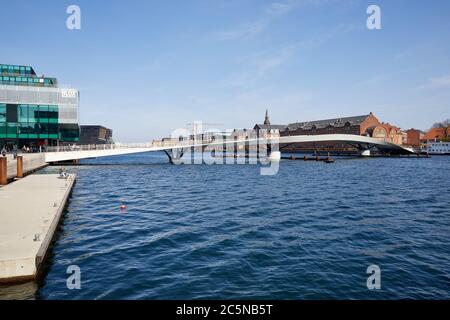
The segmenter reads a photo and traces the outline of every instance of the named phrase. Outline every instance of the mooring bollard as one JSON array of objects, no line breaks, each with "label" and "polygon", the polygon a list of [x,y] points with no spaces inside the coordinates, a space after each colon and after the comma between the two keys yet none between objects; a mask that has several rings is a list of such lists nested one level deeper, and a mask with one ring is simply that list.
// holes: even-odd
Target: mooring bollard
[{"label": "mooring bollard", "polygon": [[7,158],[5,157],[0,157],[0,185],[6,185],[7,183]]},{"label": "mooring bollard", "polygon": [[23,178],[23,156],[17,156],[17,178]]}]

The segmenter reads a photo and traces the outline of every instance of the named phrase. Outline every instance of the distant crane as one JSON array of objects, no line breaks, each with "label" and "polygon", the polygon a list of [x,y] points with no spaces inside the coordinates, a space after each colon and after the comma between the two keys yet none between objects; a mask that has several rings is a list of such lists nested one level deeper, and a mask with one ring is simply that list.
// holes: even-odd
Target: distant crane
[{"label": "distant crane", "polygon": [[200,121],[196,121],[192,122],[188,122],[187,125],[187,129],[193,136],[197,136],[199,134],[203,133],[203,126],[222,126],[225,124],[213,123],[207,123]]}]

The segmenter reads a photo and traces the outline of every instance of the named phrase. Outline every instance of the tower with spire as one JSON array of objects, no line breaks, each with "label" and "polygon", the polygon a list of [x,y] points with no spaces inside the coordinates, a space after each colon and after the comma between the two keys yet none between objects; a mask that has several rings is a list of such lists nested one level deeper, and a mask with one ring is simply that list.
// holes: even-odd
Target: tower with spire
[{"label": "tower with spire", "polygon": [[274,134],[279,134],[280,132],[285,130],[287,126],[285,125],[272,125],[269,117],[268,110],[267,108],[266,110],[264,123],[262,124],[257,124],[254,126],[254,130],[258,133],[259,136],[259,130],[264,130],[269,133]]},{"label": "tower with spire", "polygon": [[265,119],[264,121],[264,125],[269,125],[269,127],[271,123],[270,122],[270,121],[268,113],[268,109],[266,109]]}]

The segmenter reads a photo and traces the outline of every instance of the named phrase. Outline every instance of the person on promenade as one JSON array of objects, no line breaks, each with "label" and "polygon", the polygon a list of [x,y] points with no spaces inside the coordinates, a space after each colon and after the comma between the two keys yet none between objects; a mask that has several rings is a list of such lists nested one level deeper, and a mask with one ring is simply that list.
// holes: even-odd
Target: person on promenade
[{"label": "person on promenade", "polygon": [[59,170],[59,172],[60,178],[65,179],[69,178],[68,177],[68,175],[64,167],[61,167]]}]

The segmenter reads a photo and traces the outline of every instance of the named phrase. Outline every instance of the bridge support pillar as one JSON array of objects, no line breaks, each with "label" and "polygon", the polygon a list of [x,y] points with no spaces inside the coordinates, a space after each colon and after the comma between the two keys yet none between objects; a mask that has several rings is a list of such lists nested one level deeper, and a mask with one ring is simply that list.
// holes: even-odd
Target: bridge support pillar
[{"label": "bridge support pillar", "polygon": [[366,150],[361,150],[359,153],[360,156],[363,157],[369,157],[371,156],[371,152],[370,149],[364,149]]},{"label": "bridge support pillar", "polygon": [[181,165],[182,163],[182,162],[181,158],[170,158],[170,163],[176,165]]},{"label": "bridge support pillar", "polygon": [[169,152],[166,150],[164,150],[165,154],[168,156],[170,163],[175,165],[179,165],[183,163],[182,159],[181,159],[184,153],[184,150],[178,151],[180,150],[173,150],[170,152]]}]

